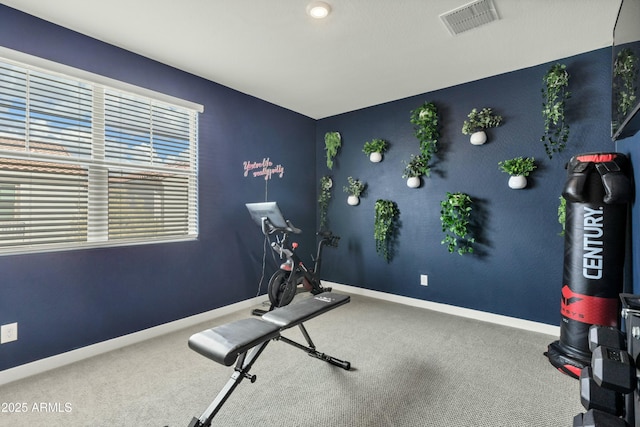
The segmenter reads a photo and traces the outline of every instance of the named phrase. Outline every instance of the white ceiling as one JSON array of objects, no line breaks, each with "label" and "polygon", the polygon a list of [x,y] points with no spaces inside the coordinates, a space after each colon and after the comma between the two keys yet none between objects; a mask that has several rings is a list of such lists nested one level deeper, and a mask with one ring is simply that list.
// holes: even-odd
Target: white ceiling
[{"label": "white ceiling", "polygon": [[6,5],[125,49],[317,119],[539,64],[609,46],[620,0],[493,0],[501,19],[453,37],[449,34],[438,15],[466,4],[470,0],[326,0],[332,7],[332,13],[322,22],[306,16],[306,0],[1,0]]}]

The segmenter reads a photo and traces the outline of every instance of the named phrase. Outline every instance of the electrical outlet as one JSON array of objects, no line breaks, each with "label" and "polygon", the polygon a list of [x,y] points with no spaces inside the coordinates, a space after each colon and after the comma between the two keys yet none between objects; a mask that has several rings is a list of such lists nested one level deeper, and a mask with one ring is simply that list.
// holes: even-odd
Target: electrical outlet
[{"label": "electrical outlet", "polygon": [[428,286],[428,276],[426,275],[420,275],[420,284],[423,286]]},{"label": "electrical outlet", "polygon": [[10,342],[18,340],[18,326],[17,322],[15,323],[8,324],[0,326],[0,344],[4,344]]}]

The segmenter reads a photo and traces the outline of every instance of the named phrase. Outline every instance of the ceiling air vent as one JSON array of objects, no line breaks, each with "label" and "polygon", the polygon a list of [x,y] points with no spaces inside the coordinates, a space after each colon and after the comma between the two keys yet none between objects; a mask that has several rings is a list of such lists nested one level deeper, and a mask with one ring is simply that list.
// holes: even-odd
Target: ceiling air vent
[{"label": "ceiling air vent", "polygon": [[498,14],[492,0],[478,0],[465,5],[440,15],[440,18],[452,35],[456,35],[466,31],[499,19]]}]

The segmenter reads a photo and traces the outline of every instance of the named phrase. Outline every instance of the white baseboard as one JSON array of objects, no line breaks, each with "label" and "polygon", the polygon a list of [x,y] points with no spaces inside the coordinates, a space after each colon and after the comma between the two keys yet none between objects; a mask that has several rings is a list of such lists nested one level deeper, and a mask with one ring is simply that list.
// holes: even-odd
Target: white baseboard
[{"label": "white baseboard", "polygon": [[545,334],[558,337],[560,333],[560,327],[552,325],[531,321],[481,311],[458,307],[446,304],[438,303],[376,291],[332,282],[322,281],[324,286],[329,286],[336,290],[340,290],[352,294],[361,295],[383,300],[436,311],[481,321],[492,323]]},{"label": "white baseboard", "polygon": [[36,361],[8,369],[0,372],[0,386],[15,381],[48,371],[57,368],[130,345],[154,338],[202,323],[244,309],[251,308],[263,301],[265,297],[261,296],[226,306],[206,312],[119,337]]},{"label": "white baseboard", "polygon": [[[15,381],[60,367],[146,340],[154,338],[214,319],[240,310],[252,307],[264,300],[264,295],[196,315],[88,346],[5,370],[0,372],[0,386]],[[322,281],[327,285],[336,290],[383,300],[436,311],[481,321],[488,322],[559,337],[560,327],[501,315],[406,297],[337,283]]]}]

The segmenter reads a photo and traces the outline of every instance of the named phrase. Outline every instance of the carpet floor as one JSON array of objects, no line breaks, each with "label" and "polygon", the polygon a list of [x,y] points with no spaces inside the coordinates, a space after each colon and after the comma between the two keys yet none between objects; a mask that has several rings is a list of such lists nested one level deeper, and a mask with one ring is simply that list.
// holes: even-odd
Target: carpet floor
[{"label": "carpet floor", "polygon": [[[580,403],[578,381],[559,373],[542,354],[554,337],[361,296],[353,295],[350,303],[309,321],[305,325],[319,351],[351,362],[353,370],[347,371],[307,356],[301,350],[277,341],[269,344],[250,372],[258,376],[256,383],[242,382],[213,421],[214,426],[235,427],[259,426],[390,427],[436,426],[441,427],[550,427],[571,426],[574,415],[584,411]],[[234,371],[189,350],[187,342],[190,335],[220,324],[251,316],[244,310],[212,321],[104,354],[0,387],[3,404],[13,402],[14,411],[0,411],[0,426],[122,427],[127,426],[187,426],[192,417],[201,415]],[[282,334],[304,343],[297,327]],[[14,412],[18,403],[24,411]]]}]

